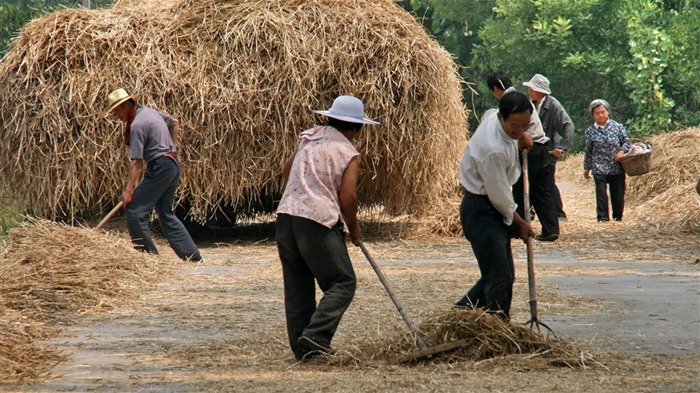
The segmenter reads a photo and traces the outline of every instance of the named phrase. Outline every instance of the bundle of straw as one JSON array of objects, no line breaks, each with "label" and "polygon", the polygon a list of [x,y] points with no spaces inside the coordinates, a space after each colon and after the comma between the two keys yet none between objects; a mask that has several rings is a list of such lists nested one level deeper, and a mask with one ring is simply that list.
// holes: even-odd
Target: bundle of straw
[{"label": "bundle of straw", "polygon": [[0,264],[0,298],[6,308],[22,312],[23,316],[38,321],[69,323],[78,315],[111,309],[127,301],[143,288],[144,283],[152,282],[159,274],[168,270],[168,266],[158,263],[158,259],[137,251],[125,240],[116,236],[86,228],[73,227],[39,219],[30,219],[26,224],[11,231]]},{"label": "bundle of straw", "polygon": [[26,25],[0,65],[0,119],[4,126],[0,139],[0,181],[8,185],[35,215],[72,218],[99,215],[115,204],[125,184],[128,156],[120,141],[121,125],[104,117],[106,94],[120,86],[137,95],[139,103],[171,114],[181,121],[180,157],[183,163],[179,203],[187,206],[194,217],[204,220],[223,208],[245,213],[272,210],[283,189],[279,176],[284,161],[295,151],[298,134],[318,121],[311,109],[327,109],[338,94],[352,94],[364,100],[367,116],[378,119],[383,125],[367,128],[354,143],[363,156],[359,189],[361,201],[367,205],[382,205],[391,213],[422,211],[444,196],[443,190],[455,184],[457,163],[467,136],[467,112],[461,100],[461,81],[452,57],[440,47],[408,13],[391,1],[274,0],[264,1],[173,0],[169,1],[122,1],[112,9],[100,10],[69,9],[49,14]]},{"label": "bundle of straw", "polygon": [[541,356],[547,359],[554,365],[560,366],[564,365],[572,368],[585,366],[581,359],[581,351],[565,340],[554,340],[552,336],[545,334],[518,323],[506,322],[494,315],[481,310],[472,310],[466,311],[456,310],[437,315],[427,319],[420,325],[420,330],[426,335],[426,343],[429,347],[466,338],[468,343],[454,351],[444,354],[442,360],[481,360],[504,357],[511,355]]}]

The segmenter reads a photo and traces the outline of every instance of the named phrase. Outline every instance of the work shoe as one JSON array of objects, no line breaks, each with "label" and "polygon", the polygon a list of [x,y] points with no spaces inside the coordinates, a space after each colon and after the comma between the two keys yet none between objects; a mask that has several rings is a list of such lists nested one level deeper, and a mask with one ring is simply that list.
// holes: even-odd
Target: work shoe
[{"label": "work shoe", "polygon": [[310,338],[305,336],[301,336],[298,340],[298,343],[307,349],[311,351],[315,351],[324,354],[331,354],[333,349],[329,346],[321,344],[315,341]]},{"label": "work shoe", "polygon": [[536,236],[536,238],[538,241],[542,241],[551,242],[556,241],[559,237],[559,235],[557,234],[551,234],[549,235],[540,235]]}]

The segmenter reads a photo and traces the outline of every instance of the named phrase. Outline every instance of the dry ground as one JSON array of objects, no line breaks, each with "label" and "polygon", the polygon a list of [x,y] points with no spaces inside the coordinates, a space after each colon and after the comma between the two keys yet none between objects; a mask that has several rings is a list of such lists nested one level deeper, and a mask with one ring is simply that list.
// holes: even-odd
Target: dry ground
[{"label": "dry ground", "polygon": [[[359,249],[349,247],[359,280],[356,297],[343,320],[333,343],[343,361],[294,363],[286,341],[282,295],[281,270],[269,226],[254,240],[224,240],[203,245],[204,264],[197,266],[178,261],[162,244],[163,256],[179,267],[159,285],[145,288],[137,304],[113,312],[87,317],[52,343],[71,355],[70,360],[55,367],[50,378],[37,384],[16,386],[0,384],[0,390],[11,392],[97,391],[102,392],[305,392],[309,391],[450,392],[480,391],[489,392],[689,392],[698,391],[700,307],[697,296],[699,248],[696,236],[652,236],[656,244],[640,239],[635,243],[624,236],[628,223],[601,224],[597,238],[621,237],[621,242],[591,242],[595,234],[577,234],[579,222],[590,221],[594,211],[591,187],[572,184],[563,191],[570,220],[563,224],[561,241],[550,244],[535,243],[537,271],[540,321],[559,321],[564,315],[573,323],[592,316],[603,318],[622,312],[624,305],[609,296],[581,295],[555,282],[564,279],[634,275],[645,264],[658,263],[666,270],[657,277],[684,275],[695,281],[695,308],[688,310],[687,322],[694,325],[695,336],[678,338],[688,345],[682,348],[648,347],[630,351],[616,338],[615,325],[590,326],[592,334],[570,336],[562,323],[555,329],[562,338],[575,342],[587,358],[584,368],[555,367],[537,358],[510,357],[478,362],[464,361],[407,366],[394,365],[371,358],[387,341],[406,332],[406,326]],[[449,308],[479,276],[467,241],[455,237],[417,240],[391,240],[387,226],[366,225],[366,243],[408,312],[416,322]],[[523,244],[513,241],[517,279],[514,291],[513,318],[525,322],[529,317],[526,260]],[[110,225],[118,229],[122,224],[118,218]],[[610,339],[590,339],[596,335]]]}]

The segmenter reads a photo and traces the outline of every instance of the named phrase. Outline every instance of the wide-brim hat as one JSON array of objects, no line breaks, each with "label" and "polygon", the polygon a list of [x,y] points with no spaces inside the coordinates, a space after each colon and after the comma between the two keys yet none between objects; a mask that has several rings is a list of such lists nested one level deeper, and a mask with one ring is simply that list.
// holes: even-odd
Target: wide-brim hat
[{"label": "wide-brim hat", "polygon": [[523,85],[532,89],[539,92],[546,94],[551,94],[551,91],[549,87],[549,80],[541,74],[535,74],[530,81],[522,83]]},{"label": "wide-brim hat", "polygon": [[106,113],[108,114],[112,112],[115,108],[124,102],[130,99],[134,99],[135,101],[135,96],[132,96],[127,93],[125,89],[120,88],[113,91],[108,95],[107,102],[107,108]]},{"label": "wide-brim hat", "polygon": [[364,116],[364,103],[356,97],[343,95],[345,96],[338,96],[334,101],[330,109],[326,110],[312,110],[312,112],[325,116],[352,123],[372,124],[379,125],[380,123]]}]

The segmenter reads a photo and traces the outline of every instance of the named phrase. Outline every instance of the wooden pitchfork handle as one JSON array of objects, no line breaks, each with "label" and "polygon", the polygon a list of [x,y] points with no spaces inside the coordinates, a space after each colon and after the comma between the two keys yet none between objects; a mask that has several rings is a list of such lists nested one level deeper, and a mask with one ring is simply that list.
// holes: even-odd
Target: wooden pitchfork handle
[{"label": "wooden pitchfork handle", "polygon": [[99,222],[95,228],[97,230],[101,229],[123,206],[124,205],[123,201],[120,201],[103,219]]},{"label": "wooden pitchfork handle", "polygon": [[[529,297],[530,319],[525,324],[532,328],[536,326],[538,330],[541,325],[552,333],[556,339],[556,337],[552,329],[538,319],[537,294],[536,296],[535,276],[532,238],[528,236],[526,242]],[[525,149],[522,153],[523,204],[524,221],[529,225],[531,224],[530,213],[530,207],[528,169],[528,156],[529,150]]]}]

